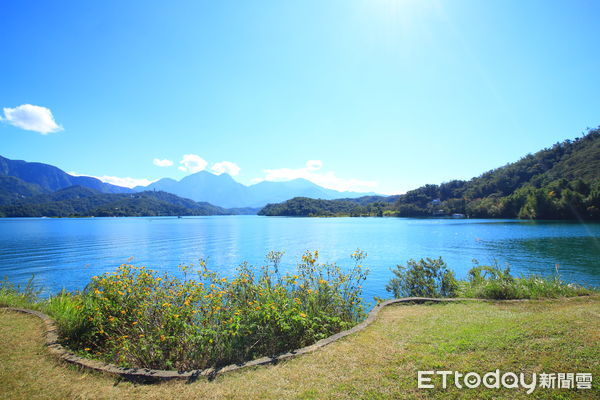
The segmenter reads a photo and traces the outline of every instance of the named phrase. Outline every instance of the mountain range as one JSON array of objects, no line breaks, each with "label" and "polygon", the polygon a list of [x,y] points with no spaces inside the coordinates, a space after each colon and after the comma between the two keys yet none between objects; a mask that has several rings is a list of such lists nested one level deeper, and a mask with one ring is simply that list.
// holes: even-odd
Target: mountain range
[{"label": "mountain range", "polygon": [[263,182],[249,186],[242,185],[226,174],[217,175],[203,171],[188,176],[178,181],[166,177],[145,187],[127,188],[109,184],[92,177],[73,176],[52,165],[0,158],[0,216],[91,216],[194,215],[256,214],[263,205],[260,215],[316,216],[363,215],[414,217],[440,216],[456,214],[479,218],[588,219],[600,219],[600,128],[591,130],[580,138],[564,141],[524,157],[517,161],[487,172],[468,181],[455,180],[436,185],[425,185],[398,196],[382,196],[330,190],[303,179],[281,182]]},{"label": "mountain range", "polygon": [[[353,198],[365,195],[365,193],[341,192],[324,188],[304,179],[297,179],[285,182],[261,182],[249,187],[237,182],[228,174],[216,175],[206,171],[201,171],[185,177],[178,181],[167,177],[145,187],[139,186],[132,189],[103,182],[93,177],[70,175],[59,168],[48,164],[18,160],[13,160],[0,156],[0,205],[7,206],[17,202],[18,213],[14,208],[7,215],[27,215],[23,208],[33,211],[32,204],[46,204],[45,208],[38,208],[33,214],[48,212],[52,215],[63,216],[54,209],[60,205],[49,206],[49,203],[65,201],[70,205],[60,204],[68,209],[67,215],[83,215],[87,212],[99,213],[92,205],[101,206],[114,201],[127,201],[136,203],[139,207],[129,208],[133,215],[138,215],[144,208],[154,215],[164,215],[167,209],[160,204],[154,204],[157,196],[149,196],[150,192],[173,194],[172,198],[163,196],[158,200],[179,207],[184,199],[186,209],[169,209],[174,214],[192,215],[223,214],[244,214],[255,213],[266,204],[278,202],[299,196],[329,199],[334,199],[342,197]],[[57,198],[54,194],[73,187],[80,188],[70,192],[86,198],[88,204],[84,207],[72,198],[65,199]],[[188,202],[197,203],[207,209],[200,214],[197,207]],[[99,196],[106,195],[128,194],[132,195],[137,193],[144,194],[140,196]],[[146,203],[152,198],[151,207]],[[84,192],[80,189],[86,188],[91,190]]]},{"label": "mountain range", "polygon": [[20,160],[11,160],[0,156],[0,176],[10,176],[15,177],[25,182],[37,185],[43,189],[50,191],[54,191],[77,185],[90,188],[98,191],[102,193],[130,193],[134,191],[131,189],[103,182],[96,178],[85,176],[73,176],[52,165],[35,162],[28,162]]},{"label": "mountain range", "polygon": [[162,179],[144,187],[140,186],[133,188],[137,191],[160,190],[197,201],[202,201],[228,208],[252,207],[259,208],[269,203],[280,202],[297,196],[327,199],[335,199],[343,197],[352,198],[368,195],[368,193],[344,192],[324,188],[309,181],[301,178],[283,182],[276,182],[264,181],[250,186],[246,186],[236,181],[228,174],[216,175],[206,171],[201,171],[185,177],[178,181],[168,178]]}]

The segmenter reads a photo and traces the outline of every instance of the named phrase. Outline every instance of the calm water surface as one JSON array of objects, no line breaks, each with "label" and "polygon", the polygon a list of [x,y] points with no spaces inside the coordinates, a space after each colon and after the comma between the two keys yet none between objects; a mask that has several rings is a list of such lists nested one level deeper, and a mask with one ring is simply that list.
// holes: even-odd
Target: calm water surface
[{"label": "calm water surface", "polygon": [[366,264],[372,271],[365,285],[365,297],[386,296],[385,284],[391,276],[390,268],[411,258],[442,256],[460,279],[464,278],[474,258],[483,263],[498,262],[510,265],[515,273],[548,275],[554,273],[556,263],[564,280],[600,287],[600,224],[583,224],[559,222],[538,222],[507,220],[438,220],[379,218],[295,218],[248,216],[219,216],[214,217],[153,218],[19,219],[0,219],[0,277],[23,284],[35,273],[35,281],[49,293],[65,288],[71,290],[83,288],[92,276],[111,270],[133,257],[132,263],[166,271],[177,271],[177,265],[197,263],[200,258],[206,258],[210,267],[230,275],[236,265],[245,260],[255,265],[264,263],[265,254],[271,250],[284,250],[283,269],[291,267],[305,250],[319,250],[322,261],[350,265],[350,254],[359,247],[368,253]]}]

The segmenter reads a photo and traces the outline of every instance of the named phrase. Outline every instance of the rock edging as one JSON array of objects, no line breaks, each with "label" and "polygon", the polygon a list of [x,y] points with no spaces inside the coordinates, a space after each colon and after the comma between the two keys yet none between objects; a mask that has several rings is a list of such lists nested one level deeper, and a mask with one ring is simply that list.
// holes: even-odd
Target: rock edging
[{"label": "rock edging", "polygon": [[155,381],[173,380],[175,379],[192,381],[202,377],[212,379],[220,374],[236,371],[244,368],[272,364],[317,350],[342,338],[362,330],[374,322],[380,310],[389,305],[401,303],[452,302],[478,299],[431,298],[419,297],[406,298],[387,300],[377,305],[370,311],[365,320],[351,328],[323,339],[311,345],[272,357],[264,357],[239,364],[233,364],[219,368],[210,368],[202,370],[196,370],[181,372],[173,370],[159,370],[143,368],[126,368],[96,360],[89,359],[78,356],[59,343],[58,328],[55,321],[49,316],[39,311],[12,307],[2,307],[5,309],[16,312],[24,313],[36,316],[43,321],[45,330],[45,343],[50,352],[62,360],[80,367],[119,376],[129,380],[150,382]]}]

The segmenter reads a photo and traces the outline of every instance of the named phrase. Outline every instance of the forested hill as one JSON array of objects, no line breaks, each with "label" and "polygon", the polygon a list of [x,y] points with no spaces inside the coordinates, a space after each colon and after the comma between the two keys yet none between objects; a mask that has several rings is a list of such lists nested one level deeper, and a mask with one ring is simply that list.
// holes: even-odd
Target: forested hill
[{"label": "forested hill", "polygon": [[93,189],[103,193],[131,193],[133,190],[103,182],[96,178],[85,176],[73,176],[52,165],[35,162],[28,162],[21,160],[13,160],[0,156],[0,177],[5,176],[11,176],[19,179],[29,184],[36,185],[45,190],[50,191],[54,191],[73,186],[81,186]]},{"label": "forested hill", "polygon": [[11,203],[11,202],[21,200],[25,198],[50,192],[49,190],[45,189],[38,185],[26,182],[18,178],[11,176],[0,175],[0,205]]},{"label": "forested hill", "polygon": [[[222,215],[229,214],[228,210],[206,203],[198,203],[169,193],[158,191],[149,191],[137,193],[124,193],[120,194],[108,193],[101,193],[96,190],[80,186],[74,186],[50,193],[45,193],[36,185],[32,186],[25,184],[18,180],[11,180],[0,184],[10,185],[25,193],[17,199],[12,198],[10,202],[0,205],[0,217],[45,217],[108,216],[155,216]],[[12,190],[3,193],[16,193]],[[4,192],[0,190],[0,194]]]},{"label": "forested hill", "polygon": [[260,215],[318,216],[339,215],[391,215],[405,217],[443,216],[458,213],[477,218],[575,219],[600,219],[600,129],[595,129],[575,140],[568,140],[524,157],[518,161],[490,171],[468,181],[455,180],[437,185],[426,185],[397,197],[393,203],[380,200],[357,204],[349,210],[348,200],[337,200],[315,203],[305,199],[295,199],[275,205],[271,204],[262,209]]},{"label": "forested hill", "polygon": [[269,204],[259,211],[258,215],[275,216],[341,216],[345,215],[350,216],[358,216],[363,206],[358,203],[345,200],[332,200],[314,199],[303,197],[297,197],[281,203]]}]

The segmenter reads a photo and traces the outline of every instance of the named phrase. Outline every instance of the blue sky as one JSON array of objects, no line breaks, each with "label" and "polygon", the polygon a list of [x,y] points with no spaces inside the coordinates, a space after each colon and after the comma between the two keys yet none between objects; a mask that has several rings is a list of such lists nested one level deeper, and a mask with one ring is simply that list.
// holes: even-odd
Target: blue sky
[{"label": "blue sky", "polygon": [[379,0],[301,1],[104,1],[100,2],[0,0],[0,35],[2,46],[0,71],[0,154],[9,158],[45,162],[71,172],[102,177],[115,183],[131,177],[130,183],[167,177],[179,178],[202,168],[231,172],[240,183],[306,177],[323,185],[339,189],[395,193],[456,178],[466,179],[567,138],[577,138],[586,128],[600,125],[600,35],[597,29],[600,7],[598,1],[460,1]]}]

